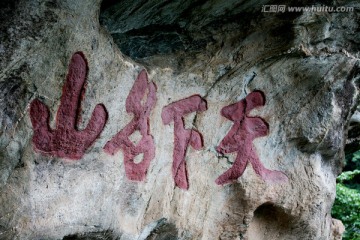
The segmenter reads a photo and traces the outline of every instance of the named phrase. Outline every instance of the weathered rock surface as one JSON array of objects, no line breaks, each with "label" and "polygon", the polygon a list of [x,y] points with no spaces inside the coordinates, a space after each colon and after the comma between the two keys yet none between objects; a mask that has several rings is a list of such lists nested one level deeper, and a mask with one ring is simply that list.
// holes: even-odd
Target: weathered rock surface
[{"label": "weathered rock surface", "polygon": [[[358,103],[360,70],[359,53],[359,4],[355,2],[341,2],[342,6],[353,6],[355,11],[346,13],[303,12],[295,13],[262,13],[261,9],[268,1],[123,1],[117,4],[111,1],[89,0],[69,1],[41,0],[20,0],[0,2],[0,187],[0,239],[9,239],[285,239],[340,239],[343,228],[340,222],[331,218],[331,209],[335,196],[335,178],[342,170],[348,125]],[[55,129],[63,89],[71,57],[80,50],[86,58],[88,66],[87,80],[76,115],[76,129],[82,130],[87,126],[96,104],[103,104],[107,110],[108,116],[105,126],[98,137],[79,160],[71,160],[55,154],[49,155],[37,150],[33,140],[34,131],[30,116],[30,104],[36,98],[49,108],[51,129]],[[121,150],[112,155],[103,150],[106,143],[133,120],[133,112],[127,111],[127,98],[141,69],[146,69],[149,78],[156,86],[156,105],[150,109],[147,134],[139,134],[140,126],[131,126],[137,131],[129,137],[136,144],[145,136],[151,136],[155,146],[155,155],[151,161],[144,181],[132,181],[126,178],[124,156]],[[281,172],[286,177],[273,179],[258,175],[256,165],[249,161],[244,172],[236,181],[218,186],[214,180],[233,166],[235,159],[245,151],[230,151],[245,138],[226,141],[230,148],[220,154],[216,150],[222,140],[234,126],[240,126],[256,137],[245,152],[259,160],[265,169]],[[223,108],[244,99],[255,90],[261,91],[265,98],[265,104],[248,112],[239,110],[238,116],[262,120],[269,128],[261,136],[257,135],[259,124],[235,124],[236,119],[220,115]],[[184,115],[185,129],[178,123],[163,124],[162,113],[164,106],[197,94],[206,101],[207,110],[194,105],[194,109],[204,109]],[[186,173],[188,189],[177,187],[172,176],[174,142],[177,150],[184,148],[180,139],[187,139],[186,162],[179,160],[182,174]],[[140,109],[147,100],[134,98],[129,109]],[[179,133],[186,138],[174,138],[174,132]],[[144,154],[140,154],[133,160],[138,163]],[[185,110],[190,104],[183,104],[178,110]],[[192,127],[198,134],[187,135]],[[287,0],[288,5],[298,5]]]}]

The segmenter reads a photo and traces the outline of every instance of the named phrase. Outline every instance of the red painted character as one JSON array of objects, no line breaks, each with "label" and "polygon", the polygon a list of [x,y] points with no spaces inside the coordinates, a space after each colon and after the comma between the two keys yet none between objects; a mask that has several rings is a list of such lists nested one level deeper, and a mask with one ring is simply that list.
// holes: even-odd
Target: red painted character
[{"label": "red painted character", "polygon": [[106,109],[102,104],[98,104],[93,111],[91,118],[85,130],[79,131],[76,126],[79,119],[80,105],[82,96],[84,93],[84,88],[87,72],[87,63],[83,53],[77,52],[72,57],[69,67],[69,71],[63,89],[60,106],[57,113],[56,122],[56,129],[51,129],[49,125],[49,108],[38,99],[33,100],[30,106],[30,117],[34,130],[33,143],[35,148],[42,153],[70,159],[80,159],[85,152],[85,150],[91,146],[103,129],[107,119],[107,114]]},{"label": "red painted character", "polygon": [[216,183],[219,185],[230,183],[238,179],[243,173],[248,163],[251,164],[255,172],[265,180],[280,181],[286,180],[287,178],[282,172],[270,170],[264,167],[257,156],[256,151],[252,143],[255,138],[265,136],[268,134],[268,125],[261,117],[252,117],[248,116],[251,110],[260,106],[264,106],[265,102],[265,98],[262,92],[258,91],[254,91],[241,101],[225,107],[221,111],[221,115],[235,123],[217,148],[217,152],[224,154],[235,152],[237,153],[235,161],[231,168],[217,178]]},{"label": "red painted character", "polygon": [[[126,176],[131,180],[140,181],[144,180],[151,161],[155,155],[155,148],[153,138],[150,132],[149,121],[150,111],[154,108],[156,101],[156,85],[152,82],[148,82],[147,72],[143,69],[138,76],[126,100],[126,111],[129,113],[133,113],[134,117],[130,123],[128,124],[105,145],[104,150],[108,153],[114,155],[120,148],[124,154],[124,161]],[[139,131],[142,137],[138,144],[135,145],[129,138],[135,131]],[[143,152],[143,160],[139,163],[134,163],[134,158]],[[146,102],[142,103],[143,98],[145,98],[147,92],[147,97]]]},{"label": "red painted character", "polygon": [[173,120],[174,124],[174,142],[173,159],[172,172],[173,176],[176,186],[177,186],[183,189],[187,189],[189,188],[186,169],[185,155],[189,144],[195,149],[198,150],[203,147],[202,135],[197,130],[191,129],[185,129],[183,116],[187,114],[197,111],[205,111],[207,108],[207,104],[205,100],[198,95],[194,95],[184,99],[180,100],[170,104],[164,107],[162,111],[162,120],[165,125],[170,124]]}]

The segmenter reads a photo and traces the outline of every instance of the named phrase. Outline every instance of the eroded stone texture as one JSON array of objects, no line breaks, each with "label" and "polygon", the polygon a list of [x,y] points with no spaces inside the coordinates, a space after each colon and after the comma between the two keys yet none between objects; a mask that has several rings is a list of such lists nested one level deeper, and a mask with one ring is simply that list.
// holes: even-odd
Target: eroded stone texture
[{"label": "eroded stone texture", "polygon": [[[59,239],[110,238],[123,240],[144,239],[227,239],[270,240],[308,239],[325,240],[339,239],[343,228],[341,223],[331,218],[331,209],[335,196],[335,178],[341,172],[348,125],[354,126],[354,114],[359,98],[359,6],[357,2],[338,2],[344,6],[355,6],[355,12],[343,13],[304,12],[294,13],[261,13],[262,4],[274,4],[268,0],[263,2],[230,0],[188,1],[105,1],[102,8],[100,0],[56,1],[50,0],[8,0],[0,2],[0,124],[0,239]],[[49,129],[56,129],[57,120],[56,113],[61,106],[62,92],[71,55],[79,51],[85,54],[89,67],[85,97],[81,103],[80,118],[75,122],[79,131],[85,130],[97,104],[102,102],[108,111],[108,120],[101,133],[78,161],[69,161],[61,157],[40,154],[34,150],[32,140],[34,132],[29,111],[31,103],[36,99],[48,107]],[[215,180],[235,164],[237,152],[219,154],[216,149],[237,123],[221,116],[221,109],[239,103],[255,90],[261,90],[266,97],[266,104],[245,114],[250,119],[262,118],[258,125],[268,124],[267,134],[252,139],[251,149],[264,167],[284,173],[289,180],[279,182],[265,181],[250,167],[246,167],[241,177],[223,185],[216,185]],[[129,94],[137,83],[137,76],[144,68],[148,74],[147,87],[152,81],[156,86],[156,102],[146,114],[148,135],[152,135],[155,151],[143,181],[132,181],[126,176],[125,157],[120,151],[113,155],[105,153],[104,145],[135,120],[135,115],[143,110],[150,88],[136,96],[141,99],[141,107],[127,113]],[[198,150],[188,147],[185,153],[188,190],[177,187],[172,175],[175,128],[163,124],[162,113],[166,106],[194,95],[201,96],[207,103],[207,111],[188,113],[180,122],[185,130],[195,129],[202,135],[203,147]],[[313,1],[286,1],[280,3],[288,6],[313,5]],[[136,131],[127,137],[136,145],[142,136]],[[355,132],[349,132],[349,136],[357,143]],[[142,160],[143,154],[139,154],[133,161]],[[328,0],[317,3],[327,5]]]},{"label": "eroded stone texture", "polygon": [[103,129],[107,119],[107,111],[103,104],[98,104],[94,110],[88,124],[84,130],[78,132],[76,124],[78,120],[82,95],[85,93],[85,81],[87,73],[87,65],[85,57],[81,52],[73,54],[69,67],[69,71],[63,88],[60,106],[57,112],[55,129],[51,129],[49,125],[49,111],[47,106],[37,99],[33,100],[30,105],[30,116],[34,132],[33,140],[34,146],[39,152],[63,158],[73,159],[77,160],[81,158],[87,149],[91,146]]}]

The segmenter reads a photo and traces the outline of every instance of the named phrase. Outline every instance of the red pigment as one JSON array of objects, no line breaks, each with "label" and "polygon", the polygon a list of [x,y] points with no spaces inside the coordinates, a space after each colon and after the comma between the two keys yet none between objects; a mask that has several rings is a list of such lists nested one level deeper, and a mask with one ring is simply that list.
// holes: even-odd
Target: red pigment
[{"label": "red pigment", "polygon": [[[124,161],[126,176],[131,180],[140,181],[144,180],[151,161],[155,156],[155,147],[153,138],[150,132],[149,121],[150,111],[154,108],[156,101],[156,85],[152,82],[148,83],[148,77],[146,71],[142,70],[138,76],[126,100],[126,111],[134,116],[131,122],[128,124],[119,132],[104,146],[104,150],[108,153],[113,155],[121,149],[124,155]],[[140,141],[135,145],[129,138],[135,131],[139,131],[142,137]],[[134,158],[143,152],[143,160],[139,163],[135,163]],[[148,92],[146,102],[142,104],[142,99],[145,98],[147,90]]]},{"label": "red pigment", "polygon": [[264,167],[257,155],[252,142],[255,138],[265,136],[268,134],[268,125],[261,117],[249,117],[248,115],[252,109],[260,106],[264,106],[265,102],[265,98],[263,93],[259,91],[254,91],[241,101],[225,107],[221,111],[221,115],[235,123],[217,148],[217,152],[224,154],[236,152],[237,154],[235,161],[231,168],[218,177],[216,181],[217,185],[221,185],[235,181],[242,175],[248,163],[250,162],[255,172],[265,180],[276,181],[285,181],[287,178],[282,172],[270,170]]},{"label": "red pigment", "polygon": [[69,66],[69,70],[66,81],[63,87],[60,106],[57,113],[56,122],[56,129],[51,129],[49,125],[49,108],[38,99],[33,100],[30,106],[30,117],[34,131],[33,142],[35,149],[44,154],[76,160],[80,159],[88,148],[90,147],[102,131],[107,120],[107,113],[106,109],[102,104],[98,104],[95,108],[88,124],[84,130],[80,131],[77,128],[77,121],[79,118],[79,110],[81,103],[81,96],[84,91],[84,87],[88,70],[86,60],[82,52],[78,52],[73,55]]},{"label": "red pigment", "polygon": [[164,107],[162,111],[162,120],[165,125],[170,124],[173,120],[174,124],[174,142],[173,159],[172,172],[173,176],[176,186],[177,186],[183,189],[188,189],[188,181],[186,167],[185,155],[189,144],[196,150],[200,150],[203,146],[202,135],[197,130],[184,128],[184,115],[197,111],[205,111],[207,108],[207,104],[205,100],[198,95],[194,95],[184,99],[180,100],[170,104]]}]

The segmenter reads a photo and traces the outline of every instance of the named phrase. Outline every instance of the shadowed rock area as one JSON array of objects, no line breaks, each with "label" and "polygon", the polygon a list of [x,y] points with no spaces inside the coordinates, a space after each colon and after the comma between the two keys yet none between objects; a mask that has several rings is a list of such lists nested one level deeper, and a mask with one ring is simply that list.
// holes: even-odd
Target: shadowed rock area
[{"label": "shadowed rock area", "polygon": [[[179,240],[216,239],[243,240],[340,239],[344,228],[341,222],[331,217],[331,210],[335,197],[336,178],[343,168],[345,153],[351,154],[358,149],[360,136],[358,112],[360,76],[360,4],[356,1],[288,1],[224,1],[218,0],[148,1],[80,0],[76,1],[42,0],[18,0],[0,2],[0,239],[58,239]],[[349,12],[295,11],[287,7],[326,6],[350,8]],[[78,52],[86,61],[86,68],[71,63],[71,57]],[[104,146],[119,133],[120,138],[111,145],[113,151],[105,151]],[[269,6],[285,6],[284,12],[269,12]],[[75,87],[78,73],[82,74],[81,90]],[[91,142],[81,136],[81,132],[92,134]],[[71,159],[69,150],[82,152]],[[103,109],[103,115],[95,114],[97,105]],[[50,142],[56,151],[47,150],[48,144],[38,144]],[[227,171],[225,181],[215,181]],[[187,101],[196,98],[201,104]],[[250,98],[255,93],[262,97]],[[146,155],[146,164],[141,164]]]}]

